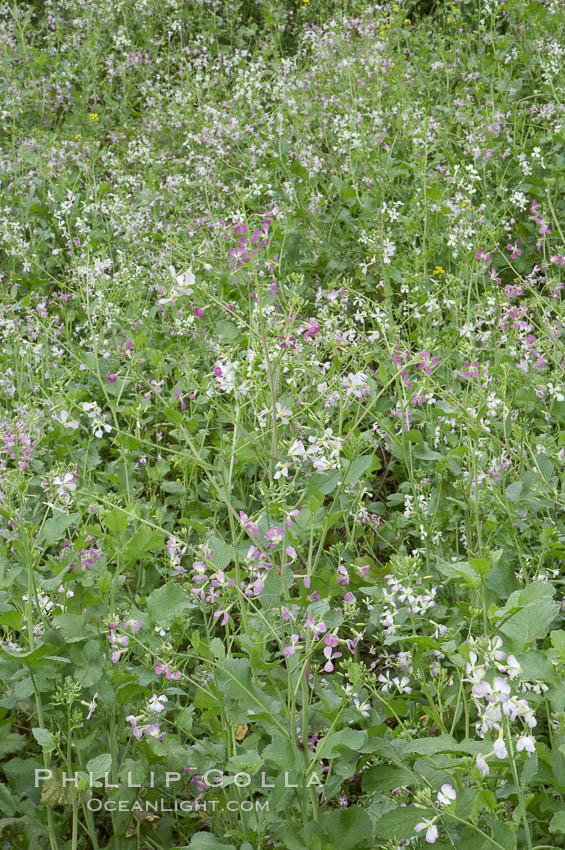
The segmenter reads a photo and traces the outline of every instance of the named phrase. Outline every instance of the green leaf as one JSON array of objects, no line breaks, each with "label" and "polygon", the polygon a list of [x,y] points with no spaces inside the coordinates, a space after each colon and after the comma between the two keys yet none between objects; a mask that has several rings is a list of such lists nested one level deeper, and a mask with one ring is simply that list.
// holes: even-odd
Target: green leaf
[{"label": "green leaf", "polygon": [[104,753],[88,761],[86,765],[87,771],[92,774],[93,780],[97,780],[105,775],[110,773],[112,764],[112,756],[108,753]]},{"label": "green leaf", "polygon": [[210,547],[213,552],[210,559],[214,565],[221,570],[225,569],[234,558],[234,551],[233,546],[228,545],[218,537],[212,536],[209,541]]},{"label": "green leaf", "polygon": [[190,845],[186,845],[182,848],[177,848],[177,850],[236,850],[235,846],[231,844],[225,844],[219,841],[215,836],[208,832],[199,832],[192,836]]},{"label": "green leaf", "polygon": [[363,775],[362,786],[364,793],[380,793],[404,786],[413,784],[415,780],[411,773],[404,768],[391,765],[379,765],[369,769]]},{"label": "green leaf", "polygon": [[113,533],[117,533],[126,529],[128,524],[129,519],[126,512],[118,509],[114,509],[105,513],[104,522],[107,528]]},{"label": "green leaf", "polygon": [[2,783],[0,783],[0,811],[5,817],[10,818],[16,814],[18,808],[18,804],[8,787]]},{"label": "green leaf", "polygon": [[565,834],[565,811],[560,811],[555,814],[551,820],[549,827],[549,831],[552,833],[561,834]]},{"label": "green leaf", "polygon": [[212,653],[215,658],[222,660],[224,659],[226,654],[225,649],[224,643],[218,638],[212,638],[209,645]]},{"label": "green leaf", "polygon": [[490,570],[491,565],[486,559],[474,558],[469,558],[469,564],[473,570],[481,576],[486,576]]},{"label": "green leaf", "polygon": [[41,532],[38,536],[38,543],[43,546],[49,547],[63,537],[64,533],[72,524],[80,522],[80,513],[74,513],[72,514],[60,514],[46,521]]},{"label": "green leaf", "polygon": [[443,457],[441,454],[435,451],[431,450],[426,442],[424,442],[423,448],[415,449],[413,453],[415,458],[421,460],[428,461],[432,461],[439,460]]},{"label": "green leaf", "polygon": [[520,499],[524,485],[522,481],[517,481],[519,482],[514,482],[506,487],[505,493],[507,498],[512,502],[518,502]]},{"label": "green leaf", "polygon": [[317,749],[317,753],[324,758],[334,758],[337,754],[336,750],[343,748],[347,748],[354,751],[359,752],[367,740],[367,734],[365,731],[349,729],[347,728],[331,734],[321,740]]},{"label": "green leaf", "polygon": [[429,813],[408,806],[403,808],[400,807],[386,813],[376,822],[376,835],[381,838],[385,839],[396,840],[411,838],[415,837],[414,828],[417,823],[423,819],[423,817],[429,816]]},{"label": "green leaf", "polygon": [[150,552],[162,546],[162,535],[156,531],[147,526],[143,526],[139,531],[135,533],[128,543],[124,553],[125,560],[133,563]]},{"label": "green leaf", "polygon": [[373,834],[373,825],[371,819],[365,810],[357,805],[341,810],[337,810],[324,814],[321,819],[321,823],[326,833],[334,845],[342,850],[351,850],[363,843],[371,841]]},{"label": "green leaf", "polygon": [[31,731],[38,744],[42,747],[43,751],[48,753],[53,751],[56,747],[55,741],[53,735],[46,729],[38,727],[33,727]]},{"label": "green leaf", "polygon": [[57,615],[53,618],[53,622],[60,630],[67,643],[71,643],[86,640],[95,633],[94,629],[86,624],[86,619],[83,615],[66,613]]},{"label": "green leaf", "polygon": [[514,613],[499,627],[499,631],[511,640],[522,650],[537,640],[546,636],[552,623],[558,612],[559,606],[552,598],[555,589],[546,583],[534,582],[523,590],[514,592],[510,597],[503,609],[499,610],[496,615],[497,619],[503,619],[515,606],[520,608]]},{"label": "green leaf", "polygon": [[166,584],[154,590],[147,598],[147,608],[153,623],[162,627],[162,628],[169,627],[175,617],[190,608],[194,607],[192,602],[182,588],[177,584]]},{"label": "green leaf", "polygon": [[221,320],[216,323],[216,330],[217,334],[227,341],[230,342],[236,339],[239,335],[239,330],[234,323],[228,320]]}]

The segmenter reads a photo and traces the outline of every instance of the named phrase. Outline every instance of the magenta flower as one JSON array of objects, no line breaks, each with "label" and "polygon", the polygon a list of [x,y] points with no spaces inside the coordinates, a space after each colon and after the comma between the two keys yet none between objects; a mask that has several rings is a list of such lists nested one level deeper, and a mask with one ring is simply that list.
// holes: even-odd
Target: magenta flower
[{"label": "magenta flower", "polygon": [[143,734],[143,730],[137,726],[136,719],[134,715],[130,715],[126,717],[126,721],[131,723],[133,733],[136,739],[140,740]]},{"label": "magenta flower", "polygon": [[220,626],[225,627],[227,624],[229,619],[228,610],[218,610],[213,613],[214,620],[218,621],[221,616]]},{"label": "magenta flower", "polygon": [[342,653],[338,652],[334,653],[331,646],[325,646],[323,652],[326,659],[326,662],[323,668],[325,672],[333,672],[334,668],[333,660],[342,657]]},{"label": "magenta flower", "polygon": [[521,251],[517,246],[518,246],[517,239],[514,244],[508,243],[506,247],[509,252],[511,252],[511,259],[515,259],[516,257],[520,256],[522,252]]},{"label": "magenta flower", "polygon": [[240,510],[240,520],[245,530],[255,537],[259,537],[259,529],[257,524],[250,521],[247,514]]},{"label": "magenta flower", "polygon": [[296,645],[299,640],[299,636],[296,634],[292,634],[290,638],[290,644],[284,648],[283,647],[282,653],[287,657],[292,656],[296,651]]},{"label": "magenta flower", "polygon": [[424,351],[420,356],[422,361],[416,364],[419,371],[425,371],[429,375],[433,374],[429,365],[437,365],[439,361],[437,357],[431,357],[431,353],[428,351]]},{"label": "magenta flower", "polygon": [[165,673],[166,680],[177,680],[181,679],[181,673],[177,671],[173,672],[170,665],[165,666],[162,662],[158,661],[155,665],[155,673],[159,675]]}]

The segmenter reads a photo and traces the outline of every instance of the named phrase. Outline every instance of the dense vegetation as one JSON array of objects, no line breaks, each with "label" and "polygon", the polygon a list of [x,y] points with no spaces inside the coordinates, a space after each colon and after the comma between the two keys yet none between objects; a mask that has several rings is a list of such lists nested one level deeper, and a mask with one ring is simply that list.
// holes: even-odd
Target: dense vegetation
[{"label": "dense vegetation", "polygon": [[464,850],[565,848],[564,345],[565,12],[561,0],[364,3],[315,0],[38,0],[1,4],[0,383],[0,831],[2,848],[44,850],[360,850],[426,846]]}]

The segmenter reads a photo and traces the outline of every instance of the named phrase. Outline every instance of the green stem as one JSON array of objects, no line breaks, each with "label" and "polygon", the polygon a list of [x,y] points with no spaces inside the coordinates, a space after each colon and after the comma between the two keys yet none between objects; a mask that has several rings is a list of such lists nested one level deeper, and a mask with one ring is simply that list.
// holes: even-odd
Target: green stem
[{"label": "green stem", "polygon": [[[28,575],[28,588],[26,608],[27,631],[29,647],[31,651],[34,645],[33,601],[35,592],[33,569],[33,560],[26,529],[22,524],[20,528],[20,538]],[[46,729],[44,717],[40,687],[36,674],[32,672],[31,677],[33,685],[39,729]],[[53,812],[48,805],[47,810],[47,826],[51,850],[58,850],[57,838],[55,834]],[[51,770],[51,758],[49,753],[43,751],[43,761],[45,770]]]},{"label": "green stem", "polygon": [[531,835],[526,811],[524,793],[518,775],[515,762],[515,758],[509,721],[507,717],[506,724],[507,742],[510,762],[515,785],[520,806],[528,850],[533,850]]}]

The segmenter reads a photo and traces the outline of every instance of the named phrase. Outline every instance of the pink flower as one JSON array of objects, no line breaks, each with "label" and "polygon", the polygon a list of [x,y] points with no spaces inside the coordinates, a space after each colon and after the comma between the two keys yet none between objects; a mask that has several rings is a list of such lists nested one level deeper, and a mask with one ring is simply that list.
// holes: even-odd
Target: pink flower
[{"label": "pink flower", "polygon": [[162,662],[158,661],[155,665],[155,673],[160,675],[164,672],[167,680],[181,680],[181,673],[177,671],[173,672],[170,665],[165,666]]},{"label": "pink flower", "polygon": [[283,648],[282,652],[286,657],[290,657],[297,651],[295,646],[299,640],[299,636],[296,634],[292,634],[290,638],[290,645]]},{"label": "pink flower", "polygon": [[109,382],[112,383],[113,383],[116,381],[117,377],[117,375],[115,374],[109,374],[107,377]]},{"label": "pink flower", "polygon": [[517,246],[518,245],[517,240],[516,240],[514,244],[508,243],[506,247],[509,252],[510,250],[511,254],[511,259],[515,259],[516,257],[520,256],[522,252],[521,251]]},{"label": "pink flower", "polygon": [[126,721],[131,723],[133,733],[136,739],[140,740],[143,734],[143,730],[137,726],[136,719],[134,715],[130,715],[126,717]]}]

